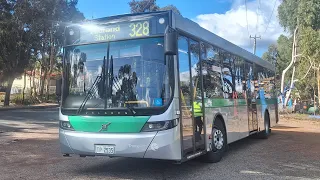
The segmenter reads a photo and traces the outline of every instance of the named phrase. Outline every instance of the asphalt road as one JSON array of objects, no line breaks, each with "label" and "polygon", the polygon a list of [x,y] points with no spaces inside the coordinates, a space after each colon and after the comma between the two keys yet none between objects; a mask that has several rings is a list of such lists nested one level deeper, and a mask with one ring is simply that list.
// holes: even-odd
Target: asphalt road
[{"label": "asphalt road", "polygon": [[293,126],[291,122],[284,121],[278,128],[273,130],[269,139],[265,140],[250,138],[242,140],[231,145],[229,150],[221,162],[214,164],[203,163],[199,160],[195,159],[179,165],[164,161],[140,159],[122,158],[94,157],[81,158],[77,156],[67,158],[62,156],[59,151],[57,123],[58,113],[57,109],[52,109],[48,110],[26,110],[6,111],[0,112],[0,179],[44,179],[48,180],[67,179],[175,179],[225,179],[227,180],[238,179],[320,179],[320,128],[315,130],[304,130],[303,123]]}]

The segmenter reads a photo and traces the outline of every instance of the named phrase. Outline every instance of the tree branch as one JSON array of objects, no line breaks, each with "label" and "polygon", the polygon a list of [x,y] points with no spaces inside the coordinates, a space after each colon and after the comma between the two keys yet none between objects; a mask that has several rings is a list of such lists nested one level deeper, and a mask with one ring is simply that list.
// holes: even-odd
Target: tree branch
[{"label": "tree branch", "polygon": [[297,54],[299,55],[292,56],[295,58],[300,56],[304,56],[301,54]]},{"label": "tree branch", "polygon": [[[300,81],[306,78],[309,73],[312,67],[313,68],[314,68],[313,63],[314,65],[314,60],[313,62],[309,56],[307,56],[309,60],[310,65],[307,71],[304,76],[300,79],[295,79],[294,82]],[[305,58],[307,57],[301,54],[298,54],[301,56]]]},{"label": "tree branch", "polygon": [[310,65],[309,69],[307,71],[304,76],[300,79],[295,79],[294,82],[300,81],[306,78],[308,74],[309,73],[311,68],[312,68],[312,65]]}]

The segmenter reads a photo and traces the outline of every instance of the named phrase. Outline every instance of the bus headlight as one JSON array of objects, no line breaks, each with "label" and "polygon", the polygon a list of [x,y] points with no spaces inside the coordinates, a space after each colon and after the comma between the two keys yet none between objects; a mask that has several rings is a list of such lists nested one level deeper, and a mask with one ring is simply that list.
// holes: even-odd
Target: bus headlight
[{"label": "bus headlight", "polygon": [[60,128],[66,130],[74,130],[74,129],[70,123],[69,121],[60,121],[59,124],[60,124]]},{"label": "bus headlight", "polygon": [[144,132],[161,131],[173,128],[177,126],[179,122],[178,118],[173,120],[163,121],[151,122],[147,122],[144,126],[141,131]]}]

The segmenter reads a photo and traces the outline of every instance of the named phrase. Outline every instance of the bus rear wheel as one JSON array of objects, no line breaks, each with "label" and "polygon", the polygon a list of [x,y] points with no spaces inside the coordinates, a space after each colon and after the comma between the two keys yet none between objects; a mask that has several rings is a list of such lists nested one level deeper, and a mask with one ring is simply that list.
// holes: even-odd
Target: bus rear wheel
[{"label": "bus rear wheel", "polygon": [[227,144],[226,131],[224,127],[221,119],[219,118],[220,119],[216,119],[213,126],[212,135],[212,151],[208,152],[203,157],[205,161],[211,163],[215,163],[219,162],[222,158],[226,149]]},{"label": "bus rear wheel", "polygon": [[261,131],[258,135],[259,138],[263,139],[267,139],[270,135],[271,131],[270,130],[270,117],[268,112],[265,113],[264,122],[265,130]]}]

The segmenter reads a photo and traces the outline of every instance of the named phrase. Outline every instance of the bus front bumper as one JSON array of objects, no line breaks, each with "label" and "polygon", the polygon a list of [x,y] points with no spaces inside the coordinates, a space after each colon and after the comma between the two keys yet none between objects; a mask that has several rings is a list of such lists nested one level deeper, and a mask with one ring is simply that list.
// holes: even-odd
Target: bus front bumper
[{"label": "bus front bumper", "polygon": [[[99,156],[122,157],[147,158],[158,159],[176,160],[180,160],[181,158],[180,138],[176,138],[177,130],[176,128],[170,130],[155,132],[127,133],[112,133],[108,134],[102,133],[92,133],[72,131],[64,130],[59,128],[59,136],[61,153],[66,154],[74,154],[86,156]],[[114,146],[115,151],[114,154],[104,154],[96,153],[95,149],[96,145],[109,145]]]}]

